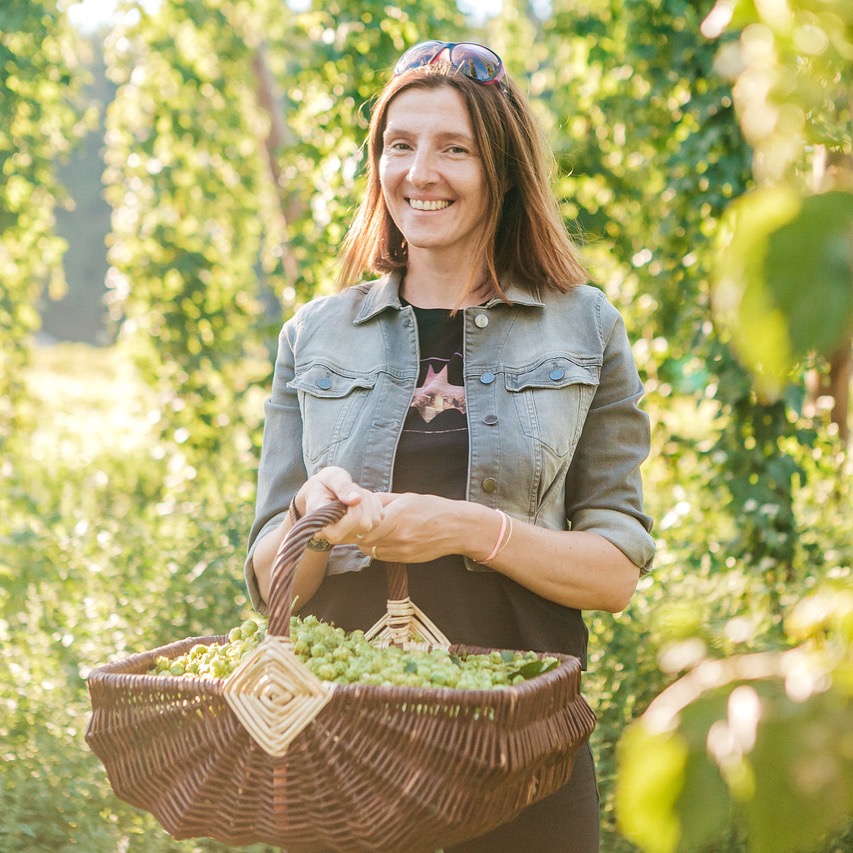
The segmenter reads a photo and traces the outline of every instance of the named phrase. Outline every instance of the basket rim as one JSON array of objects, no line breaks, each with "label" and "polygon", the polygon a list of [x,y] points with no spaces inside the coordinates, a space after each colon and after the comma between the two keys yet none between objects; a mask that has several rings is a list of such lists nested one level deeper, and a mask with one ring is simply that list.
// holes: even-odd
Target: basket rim
[{"label": "basket rim", "polygon": [[[367,692],[379,700],[384,699],[393,704],[443,704],[461,707],[482,707],[487,704],[502,705],[513,705],[527,697],[552,687],[562,681],[578,679],[578,696],[581,671],[581,660],[575,655],[552,652],[532,652],[540,658],[551,657],[558,660],[558,666],[516,684],[482,689],[429,686],[379,685],[360,682],[348,684],[325,682],[340,700],[356,699]],[[162,674],[156,675],[146,671],[158,656],[177,656],[184,649],[199,643],[211,644],[228,640],[227,635],[211,635],[200,637],[189,637],[92,668],[87,677],[87,682],[98,683],[121,681],[126,688],[159,686],[179,693],[220,693],[228,679],[213,679],[190,675],[175,676]],[[481,654],[496,651],[519,651],[526,654],[531,650],[510,650],[453,643],[447,650],[455,654]]]}]

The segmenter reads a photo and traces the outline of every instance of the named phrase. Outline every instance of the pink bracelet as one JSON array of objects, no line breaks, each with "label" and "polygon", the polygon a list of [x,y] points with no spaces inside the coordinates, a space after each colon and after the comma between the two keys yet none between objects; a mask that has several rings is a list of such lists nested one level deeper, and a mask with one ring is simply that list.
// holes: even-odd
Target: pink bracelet
[{"label": "pink bracelet", "polygon": [[496,543],[492,551],[488,557],[480,561],[480,564],[486,564],[495,558],[502,549],[501,547],[508,523],[508,517],[506,513],[499,509],[495,510],[501,515],[501,525]]}]

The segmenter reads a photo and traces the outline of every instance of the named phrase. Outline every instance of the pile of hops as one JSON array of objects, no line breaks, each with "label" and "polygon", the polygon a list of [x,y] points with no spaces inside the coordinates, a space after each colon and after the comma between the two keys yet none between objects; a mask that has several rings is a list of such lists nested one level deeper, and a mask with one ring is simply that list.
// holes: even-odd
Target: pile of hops
[{"label": "pile of hops", "polygon": [[[509,687],[558,666],[557,658],[539,656],[533,652],[498,651],[461,657],[442,649],[427,651],[405,651],[396,647],[378,647],[369,642],[362,631],[347,632],[311,616],[291,618],[291,639],[295,654],[315,676],[323,680],[341,684],[361,683],[374,685],[420,687],[445,687],[480,690]],[[248,619],[228,633],[228,643],[196,644],[185,654],[174,658],[158,657],[150,674],[217,679],[227,678],[239,665],[241,661],[255,650],[267,635],[267,622]]]}]

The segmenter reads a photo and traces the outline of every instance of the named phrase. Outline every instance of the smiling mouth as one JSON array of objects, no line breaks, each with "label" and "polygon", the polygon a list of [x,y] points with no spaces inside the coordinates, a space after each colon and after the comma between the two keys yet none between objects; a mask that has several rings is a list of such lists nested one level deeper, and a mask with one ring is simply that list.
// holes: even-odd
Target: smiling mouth
[{"label": "smiling mouth", "polygon": [[451,202],[447,200],[426,200],[410,198],[409,197],[408,202],[411,207],[417,210],[428,211],[442,210],[451,205]]}]

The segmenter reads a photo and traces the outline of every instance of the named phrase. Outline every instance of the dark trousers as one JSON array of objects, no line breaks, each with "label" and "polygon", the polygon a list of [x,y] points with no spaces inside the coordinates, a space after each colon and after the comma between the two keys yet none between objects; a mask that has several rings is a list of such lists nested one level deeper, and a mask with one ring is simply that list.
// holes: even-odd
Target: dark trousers
[{"label": "dark trousers", "polygon": [[446,849],[444,853],[598,853],[600,828],[599,799],[593,758],[589,745],[585,744],[578,750],[570,782],[554,794],[526,809],[514,820],[476,839]]}]

